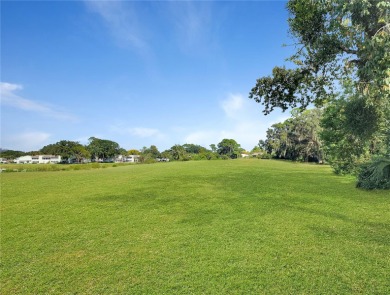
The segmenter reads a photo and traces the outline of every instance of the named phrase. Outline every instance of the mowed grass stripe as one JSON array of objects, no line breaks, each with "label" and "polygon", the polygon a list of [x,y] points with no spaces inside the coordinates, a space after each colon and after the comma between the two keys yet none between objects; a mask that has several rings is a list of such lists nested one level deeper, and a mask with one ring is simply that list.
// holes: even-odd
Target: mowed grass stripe
[{"label": "mowed grass stripe", "polygon": [[103,293],[154,294],[245,294],[252,293],[349,294],[353,293],[386,294],[390,291],[389,275],[390,271],[390,211],[389,192],[356,190],[353,178],[334,176],[327,166],[300,164],[278,161],[244,159],[231,161],[193,161],[129,166],[91,170],[48,172],[10,173],[1,175],[1,235],[2,264],[1,289],[3,294],[70,293],[93,294]]}]

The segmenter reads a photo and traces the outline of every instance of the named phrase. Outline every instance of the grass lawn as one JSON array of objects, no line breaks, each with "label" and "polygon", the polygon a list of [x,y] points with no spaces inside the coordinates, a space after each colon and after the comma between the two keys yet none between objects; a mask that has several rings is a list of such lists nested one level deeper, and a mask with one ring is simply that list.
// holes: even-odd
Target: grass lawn
[{"label": "grass lawn", "polygon": [[355,189],[355,179],[333,175],[329,167],[270,160],[245,159],[226,161],[194,161],[125,166],[113,168],[73,171],[1,173],[1,294],[275,294],[390,294],[390,191],[366,191]]}]

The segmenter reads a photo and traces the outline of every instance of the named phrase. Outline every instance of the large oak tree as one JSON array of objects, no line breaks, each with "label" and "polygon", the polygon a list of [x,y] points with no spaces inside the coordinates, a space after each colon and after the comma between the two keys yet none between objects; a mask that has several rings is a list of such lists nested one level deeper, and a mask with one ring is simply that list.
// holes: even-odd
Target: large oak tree
[{"label": "large oak tree", "polygon": [[[293,63],[292,68],[274,67],[271,76],[259,78],[248,96],[264,106],[263,113],[268,114],[276,108],[285,109],[298,107],[304,109],[311,104],[318,106],[326,106],[323,123],[324,133],[324,142],[333,161],[358,162],[362,159],[368,160],[373,153],[390,158],[390,2],[374,0],[290,0],[287,4],[290,32],[295,42],[296,53],[287,60]],[[345,158],[348,153],[354,157]]]}]

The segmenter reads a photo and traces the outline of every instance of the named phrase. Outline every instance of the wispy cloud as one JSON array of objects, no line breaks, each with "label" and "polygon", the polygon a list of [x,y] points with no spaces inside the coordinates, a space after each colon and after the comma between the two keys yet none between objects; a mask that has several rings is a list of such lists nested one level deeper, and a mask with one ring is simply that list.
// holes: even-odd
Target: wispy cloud
[{"label": "wispy cloud", "polygon": [[151,138],[161,139],[165,137],[165,136],[159,129],[142,127],[127,127],[123,124],[119,124],[115,125],[112,125],[110,128],[111,131],[118,134],[126,135],[130,135],[142,138],[146,138],[153,137]]},{"label": "wispy cloud", "polygon": [[244,103],[244,99],[242,95],[238,94],[229,94],[227,98],[221,102],[221,106],[225,113],[227,117],[232,118],[233,118],[237,117],[238,112],[243,109]]},{"label": "wispy cloud", "polygon": [[163,135],[158,129],[148,128],[137,127],[135,128],[129,128],[127,131],[131,134],[140,137],[163,137]]},{"label": "wispy cloud", "polygon": [[46,116],[51,117],[62,120],[73,121],[77,120],[75,117],[61,111],[58,111],[52,107],[35,101],[18,96],[15,92],[23,89],[22,85],[4,82],[0,82],[0,90],[1,104],[4,105],[9,106],[23,110],[38,113]]},{"label": "wispy cloud", "polygon": [[171,1],[170,4],[170,19],[174,26],[179,44],[184,51],[194,51],[198,52],[210,47],[215,42],[215,38],[213,38],[212,33],[213,28],[212,23],[213,18],[212,15],[212,3],[201,1],[196,2],[194,1],[179,1],[181,2]]},{"label": "wispy cloud", "polygon": [[99,15],[103,20],[110,32],[122,46],[130,46],[136,49],[141,53],[145,54],[150,49],[144,37],[144,28],[139,21],[137,14],[132,1],[84,1],[89,10]]}]

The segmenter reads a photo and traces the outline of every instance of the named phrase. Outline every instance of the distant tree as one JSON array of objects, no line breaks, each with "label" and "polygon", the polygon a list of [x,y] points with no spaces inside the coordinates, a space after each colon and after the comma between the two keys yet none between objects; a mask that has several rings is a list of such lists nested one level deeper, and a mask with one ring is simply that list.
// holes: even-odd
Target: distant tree
[{"label": "distant tree", "polygon": [[161,158],[163,158],[171,160],[173,159],[172,157],[172,153],[171,155],[170,150],[166,150],[162,152],[161,153]]},{"label": "distant tree", "polygon": [[53,155],[59,155],[59,145],[55,143],[54,144],[50,144],[45,146],[40,149],[40,151],[42,154]]},{"label": "distant tree", "polygon": [[131,149],[127,151],[127,155],[139,155],[142,153],[138,150],[134,149]]},{"label": "distant tree", "polygon": [[149,148],[145,147],[144,147],[141,149],[139,161],[142,163],[152,163],[156,162],[156,159],[161,157],[161,154],[158,149],[155,145],[151,145]]},{"label": "distant tree", "polygon": [[199,145],[193,144],[189,144],[185,143],[187,144],[182,145],[186,152],[192,154],[198,154],[202,152],[206,152],[207,150],[207,149]]},{"label": "distant tree", "polygon": [[292,117],[280,123],[273,124],[267,131],[267,140],[262,144],[267,152],[278,158],[287,159],[297,161],[322,161],[323,157],[322,143],[320,139],[320,134],[321,130],[320,125],[320,121],[322,112],[318,109],[311,110],[307,110],[301,113],[297,111],[292,111]]},{"label": "distant tree", "polygon": [[64,140],[62,140],[56,143],[47,145],[43,147],[40,151],[41,154],[45,154],[60,155],[63,160],[67,160],[75,156],[76,152],[78,155],[84,148],[79,142]]},{"label": "distant tree", "polygon": [[78,163],[82,163],[80,162],[84,159],[87,159],[91,157],[91,153],[88,151],[86,147],[80,144],[80,145],[75,146],[73,149],[73,155],[75,158],[77,162]]},{"label": "distant tree", "polygon": [[263,150],[267,149],[266,148],[266,142],[265,141],[261,139],[260,141],[259,139],[258,146],[259,148]]},{"label": "distant tree", "polygon": [[230,158],[234,159],[239,157],[242,149],[241,148],[240,144],[239,144],[233,139],[224,139],[219,143],[218,144],[218,150],[219,155],[224,155]]},{"label": "distant tree", "polygon": [[217,148],[215,144],[210,144],[210,147],[213,153],[217,152]]},{"label": "distant tree", "polygon": [[97,161],[99,159],[103,159],[103,160],[114,157],[115,156],[120,154],[120,147],[118,143],[109,140],[101,139],[95,137],[91,137],[90,139],[89,137],[89,143],[87,147],[87,148],[90,153],[92,158],[93,158]]},{"label": "distant tree", "polygon": [[39,155],[42,153],[39,151],[29,151],[24,154],[29,155],[33,155],[34,156]]},{"label": "distant tree", "polygon": [[126,156],[127,155],[127,151],[123,148],[119,148],[119,152],[118,150],[119,154],[119,155]]},{"label": "distant tree", "polygon": [[183,146],[177,144],[173,146],[172,146],[169,151],[171,155],[172,159],[177,160],[181,160],[181,161],[185,160],[189,160],[190,159],[188,154]]},{"label": "distant tree", "polygon": [[265,151],[257,145],[256,146],[255,145],[251,151],[251,153],[260,153]]},{"label": "distant tree", "polygon": [[3,150],[0,152],[0,156],[1,158],[10,159],[15,159],[22,156],[26,154],[25,152],[12,150]]},{"label": "distant tree", "polygon": [[155,145],[152,145],[148,148],[144,147],[141,151],[141,153],[143,156],[147,156],[152,158],[155,159],[160,157],[160,153],[158,149]]}]

